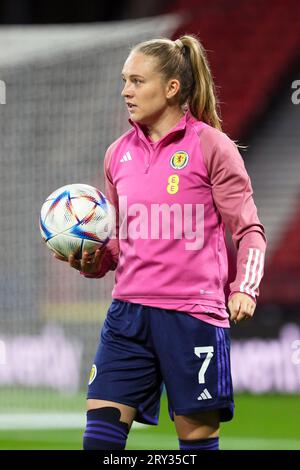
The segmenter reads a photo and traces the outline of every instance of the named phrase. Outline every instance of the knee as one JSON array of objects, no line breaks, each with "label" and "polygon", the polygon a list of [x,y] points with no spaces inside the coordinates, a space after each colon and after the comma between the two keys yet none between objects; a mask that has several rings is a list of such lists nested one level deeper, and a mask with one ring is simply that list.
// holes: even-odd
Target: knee
[{"label": "knee", "polygon": [[103,408],[92,409],[87,411],[87,424],[83,439],[83,450],[121,450],[125,449],[129,428],[127,423],[120,421],[121,413],[119,409],[114,407],[101,407]]},{"label": "knee", "polygon": [[210,412],[203,412],[198,414],[190,415],[183,416],[174,414],[174,420],[177,433],[179,439],[202,439],[213,438],[218,437],[219,433],[220,422],[219,411],[212,411]]}]

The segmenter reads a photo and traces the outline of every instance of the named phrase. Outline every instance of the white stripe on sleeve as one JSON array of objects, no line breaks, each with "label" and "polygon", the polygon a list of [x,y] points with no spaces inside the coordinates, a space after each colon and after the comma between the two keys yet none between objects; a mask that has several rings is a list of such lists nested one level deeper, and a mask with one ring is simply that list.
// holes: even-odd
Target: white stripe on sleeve
[{"label": "white stripe on sleeve", "polygon": [[256,290],[258,287],[262,278],[263,273],[264,261],[264,253],[261,253],[260,258],[258,273],[257,277],[257,281],[256,283],[251,290],[252,295],[255,296],[256,294]]},{"label": "white stripe on sleeve", "polygon": [[251,248],[249,248],[249,253],[246,268],[245,277],[243,281],[240,286],[240,291],[243,292],[244,292],[244,288],[249,279],[250,275],[250,266],[252,261],[253,253],[253,249]]},{"label": "white stripe on sleeve", "polygon": [[249,248],[249,252],[247,262],[245,276],[243,281],[240,286],[240,291],[247,293],[255,298],[256,294],[256,290],[260,283],[262,277],[264,264],[264,254],[258,249]]},{"label": "white stripe on sleeve", "polygon": [[251,295],[253,295],[251,291],[251,286],[255,284],[257,272],[257,268],[259,257],[260,251],[261,250],[257,249],[255,251],[255,257],[254,262],[251,269],[252,277],[251,275],[251,280],[250,280],[245,288],[245,292],[246,292]]}]

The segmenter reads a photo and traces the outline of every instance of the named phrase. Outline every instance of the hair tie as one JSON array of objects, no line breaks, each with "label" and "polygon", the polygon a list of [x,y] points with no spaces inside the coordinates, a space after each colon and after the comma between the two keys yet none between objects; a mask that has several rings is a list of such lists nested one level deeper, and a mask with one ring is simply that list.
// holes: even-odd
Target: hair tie
[{"label": "hair tie", "polygon": [[182,52],[184,51],[184,47],[185,47],[181,40],[179,39],[177,39],[174,42],[176,47],[177,46],[180,50]]}]

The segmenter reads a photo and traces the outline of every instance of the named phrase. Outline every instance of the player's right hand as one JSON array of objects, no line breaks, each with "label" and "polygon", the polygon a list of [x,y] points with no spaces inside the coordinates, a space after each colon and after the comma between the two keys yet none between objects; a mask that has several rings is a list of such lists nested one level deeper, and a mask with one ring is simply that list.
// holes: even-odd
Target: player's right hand
[{"label": "player's right hand", "polygon": [[89,254],[88,252],[84,252],[81,259],[77,259],[75,255],[71,254],[68,258],[63,257],[55,253],[53,256],[57,259],[61,261],[68,262],[71,267],[83,273],[83,274],[87,274],[96,275],[100,270],[101,265],[102,261],[106,248],[107,247],[103,247],[96,250],[94,254]]}]

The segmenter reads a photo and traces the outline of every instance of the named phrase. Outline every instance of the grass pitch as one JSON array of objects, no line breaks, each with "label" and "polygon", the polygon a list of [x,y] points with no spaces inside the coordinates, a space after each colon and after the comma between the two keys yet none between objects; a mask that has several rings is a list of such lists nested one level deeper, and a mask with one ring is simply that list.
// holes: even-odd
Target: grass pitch
[{"label": "grass pitch", "polygon": [[[297,418],[300,414],[300,401],[298,396],[290,395],[254,395],[242,394],[235,397],[236,407],[234,420],[228,423],[223,423],[220,441],[220,448],[226,450],[250,450],[261,449],[265,450],[294,449],[300,450],[300,431]],[[26,391],[20,391],[20,399],[15,401],[18,405],[12,409],[8,409],[5,405],[10,399],[2,389],[0,393],[0,449],[13,450],[61,450],[81,449],[84,424],[67,428],[55,428],[55,420],[47,429],[47,419],[43,420],[37,424],[35,418],[45,412],[45,396],[42,391],[26,396]],[[167,400],[165,395],[162,396],[159,426],[147,426],[133,427],[129,435],[126,449],[131,450],[146,449],[144,450],[178,449],[178,443],[173,422],[170,421],[167,410]],[[47,404],[51,403],[51,409],[48,415],[54,417],[53,412],[60,413],[62,422],[65,411],[75,413],[84,422],[84,394],[73,397],[58,397],[54,394],[47,398]],[[18,429],[18,418],[21,411],[26,412],[28,427],[22,425],[23,429]],[[5,424],[1,425],[1,413],[6,413],[11,429],[5,428]]]}]

